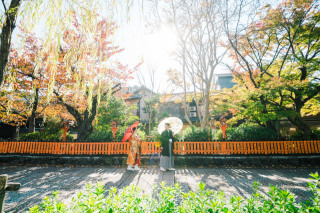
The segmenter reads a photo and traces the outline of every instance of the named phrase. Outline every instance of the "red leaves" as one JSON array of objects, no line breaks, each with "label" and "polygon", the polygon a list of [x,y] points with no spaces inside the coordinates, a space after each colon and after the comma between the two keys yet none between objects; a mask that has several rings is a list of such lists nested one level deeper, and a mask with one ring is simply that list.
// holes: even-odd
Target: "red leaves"
[{"label": "red leaves", "polygon": [[255,23],[255,27],[260,29],[261,30],[265,28],[263,27],[265,27],[263,22],[261,21],[257,21],[259,22]]}]

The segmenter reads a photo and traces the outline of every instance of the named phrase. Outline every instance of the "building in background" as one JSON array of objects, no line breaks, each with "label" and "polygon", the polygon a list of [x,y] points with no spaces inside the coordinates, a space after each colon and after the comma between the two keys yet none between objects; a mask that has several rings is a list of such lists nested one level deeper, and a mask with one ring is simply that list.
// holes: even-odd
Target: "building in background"
[{"label": "building in background", "polygon": [[128,88],[126,92],[127,94],[131,94],[125,101],[127,104],[136,106],[136,109],[133,109],[132,114],[139,117],[141,123],[148,123],[149,121],[149,115],[147,111],[145,110],[146,106],[146,100],[150,99],[156,94],[149,89],[144,86],[139,87],[135,86],[134,87]]},{"label": "building in background", "polygon": [[214,77],[214,81],[213,79],[214,85],[214,90],[221,90],[225,88],[229,89],[233,87],[233,86],[237,83],[233,82],[233,78],[232,73],[221,73],[219,74],[215,74]]},{"label": "building in background", "polygon": [[[172,93],[174,94],[169,94],[161,98],[161,101],[158,107],[158,111],[157,120],[159,121],[165,117],[177,117],[181,119],[183,123],[187,125],[187,120],[186,120],[182,102],[183,97],[183,93]],[[140,118],[140,123],[148,123],[149,121],[148,113],[144,110],[146,106],[146,101],[156,94],[144,86],[139,87],[135,86],[127,89],[127,94],[132,93],[127,100],[126,98],[126,103],[128,104],[137,106],[135,110],[131,112]],[[221,90],[224,88],[232,88],[235,84],[233,81],[232,83],[233,77],[231,73],[226,73],[222,74],[216,74],[214,80],[214,87],[213,89],[217,90]],[[188,113],[189,119],[193,122],[198,122],[199,118],[197,112],[197,107],[195,101],[189,102]],[[187,94],[191,96],[194,94],[191,92]]]}]

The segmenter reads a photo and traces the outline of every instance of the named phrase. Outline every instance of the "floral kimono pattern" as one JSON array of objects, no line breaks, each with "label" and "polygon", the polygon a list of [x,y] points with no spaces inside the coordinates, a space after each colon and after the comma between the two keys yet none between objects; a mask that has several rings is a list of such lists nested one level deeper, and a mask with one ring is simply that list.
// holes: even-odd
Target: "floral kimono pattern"
[{"label": "floral kimono pattern", "polygon": [[129,166],[140,165],[141,149],[141,140],[138,135],[133,135],[131,141],[130,140],[130,145],[128,155],[127,163]]}]

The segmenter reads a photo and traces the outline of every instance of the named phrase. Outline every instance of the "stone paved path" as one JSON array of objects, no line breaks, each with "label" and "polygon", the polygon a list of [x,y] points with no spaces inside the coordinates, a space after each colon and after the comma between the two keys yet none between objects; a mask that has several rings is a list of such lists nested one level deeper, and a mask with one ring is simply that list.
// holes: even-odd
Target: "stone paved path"
[{"label": "stone paved path", "polygon": [[5,201],[5,212],[22,212],[26,211],[31,207],[40,203],[43,198],[49,195],[56,190],[60,191],[60,198],[66,201],[68,201],[80,191],[84,188],[87,183],[93,183],[102,182],[107,190],[111,187],[122,188],[126,186],[134,184],[140,186],[145,193],[151,193],[153,185],[165,181],[168,185],[172,185],[178,182],[184,191],[196,190],[200,181],[205,182],[208,189],[219,190],[223,190],[228,198],[232,195],[239,195],[248,198],[253,191],[252,186],[254,181],[261,183],[261,193],[266,195],[269,185],[276,185],[282,188],[293,192],[296,196],[297,201],[303,201],[309,198],[310,194],[307,187],[308,178],[310,173],[319,172],[320,169],[249,169],[185,168],[181,168],[174,171],[164,172],[160,172],[158,168],[143,168],[141,172],[133,172],[127,171],[123,168],[79,167],[14,167],[0,166],[0,174],[9,174],[9,182],[17,182],[21,183],[21,187],[19,191],[7,193]]}]

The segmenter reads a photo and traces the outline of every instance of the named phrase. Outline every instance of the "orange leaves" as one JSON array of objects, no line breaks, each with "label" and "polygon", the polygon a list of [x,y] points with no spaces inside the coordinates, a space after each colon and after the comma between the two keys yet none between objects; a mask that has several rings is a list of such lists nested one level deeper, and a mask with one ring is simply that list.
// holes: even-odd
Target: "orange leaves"
[{"label": "orange leaves", "polygon": [[116,60],[111,60],[110,58],[124,50],[113,44],[112,34],[113,36],[116,26],[114,23],[102,18],[102,20],[90,26],[86,27],[80,24],[76,21],[73,23],[78,26],[70,27],[64,34],[64,43],[59,56],[63,59],[59,65],[59,69],[56,80],[56,88],[59,88],[59,95],[63,96],[64,101],[82,113],[89,108],[91,108],[93,99],[102,95],[112,86],[118,83],[124,83],[130,78],[132,78],[132,73],[138,69],[140,64],[133,68],[132,69]]},{"label": "orange leaves", "polygon": [[169,69],[167,72],[167,73],[169,77],[169,81],[170,79],[171,83],[177,86],[182,88],[183,86],[183,79],[181,78],[182,74],[182,73],[177,70],[173,69]]},{"label": "orange leaves", "polygon": [[265,26],[263,22],[261,21],[257,21],[259,22],[255,23],[255,27],[261,30],[263,30]]}]

